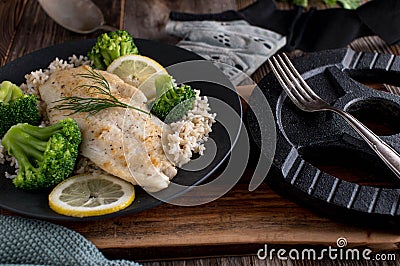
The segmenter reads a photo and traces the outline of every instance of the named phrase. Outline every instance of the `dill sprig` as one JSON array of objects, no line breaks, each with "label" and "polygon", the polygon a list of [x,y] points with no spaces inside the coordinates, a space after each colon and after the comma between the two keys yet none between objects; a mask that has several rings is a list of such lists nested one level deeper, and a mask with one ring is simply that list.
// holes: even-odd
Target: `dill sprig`
[{"label": "dill sprig", "polygon": [[86,84],[78,86],[77,88],[86,88],[89,90],[94,90],[94,93],[105,96],[100,98],[92,97],[80,97],[76,96],[62,97],[58,100],[52,103],[61,103],[51,109],[63,110],[67,110],[74,111],[70,114],[77,114],[75,113],[85,112],[90,115],[94,115],[104,109],[112,107],[117,107],[128,108],[136,110],[150,115],[150,113],[120,101],[111,93],[110,84],[101,73],[90,68],[87,73],[77,74],[94,82],[91,86]]}]

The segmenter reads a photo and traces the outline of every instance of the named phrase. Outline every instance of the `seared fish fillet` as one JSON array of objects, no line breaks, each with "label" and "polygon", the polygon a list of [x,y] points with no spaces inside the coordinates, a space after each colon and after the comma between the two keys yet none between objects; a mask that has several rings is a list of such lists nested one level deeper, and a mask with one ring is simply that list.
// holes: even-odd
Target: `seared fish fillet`
[{"label": "seared fish fillet", "polygon": [[[78,74],[89,74],[87,65],[53,73],[45,83],[39,89],[41,97],[47,105],[47,113],[51,124],[67,117],[75,118],[81,130],[83,139],[80,150],[81,155],[87,157],[100,168],[109,173],[132,183],[142,186],[146,191],[155,192],[165,188],[169,185],[170,179],[176,175],[177,171],[173,164],[167,159],[162,146],[162,132],[167,126],[156,117],[135,110],[115,107],[105,109],[94,115],[88,115],[88,113],[81,113],[71,114],[73,111],[52,109],[57,103],[53,103],[63,97],[75,96],[86,97],[103,97],[87,87],[79,87],[83,85],[94,85],[93,81]],[[127,103],[142,110],[149,111],[144,94],[136,88],[126,83],[116,75],[103,71],[99,71],[109,83],[112,94],[122,102]]]}]

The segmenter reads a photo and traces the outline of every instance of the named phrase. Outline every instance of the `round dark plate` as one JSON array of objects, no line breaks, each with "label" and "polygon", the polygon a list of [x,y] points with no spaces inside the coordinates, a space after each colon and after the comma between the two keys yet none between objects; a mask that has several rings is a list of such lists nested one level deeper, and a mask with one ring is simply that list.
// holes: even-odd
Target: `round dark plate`
[{"label": "round dark plate", "polygon": [[[16,189],[10,179],[5,178],[5,171],[12,169],[9,165],[0,165],[0,207],[27,216],[44,219],[55,220],[76,221],[102,219],[139,212],[156,206],[162,203],[145,192],[140,187],[136,186],[136,198],[132,205],[123,210],[112,214],[101,216],[81,218],[70,217],[57,214],[48,207],[48,198],[49,191],[32,192]],[[32,71],[47,67],[55,58],[66,59],[73,54],[80,55],[85,55],[95,42],[94,38],[60,44],[39,50],[15,60],[0,68],[0,80],[9,80],[17,84],[25,82],[24,76]],[[210,164],[202,170],[189,172],[181,169],[178,170],[178,174],[174,177],[173,182],[188,186],[193,186],[205,181],[224,161],[229,156],[232,146],[228,133],[218,121],[213,126],[213,131],[210,135],[217,145],[216,155]],[[193,53],[175,46],[155,42],[149,40],[135,39],[135,43],[142,55],[148,56],[154,59],[164,66],[170,66],[182,62],[197,60],[206,60]],[[192,87],[201,90],[201,95],[216,98],[228,104],[242,117],[241,103],[238,95],[232,90],[233,86],[228,79],[222,73],[218,76],[222,85],[201,81],[191,82]],[[238,135],[242,125],[238,124],[236,132],[229,132]],[[208,69],[219,72],[210,62]],[[224,114],[217,113],[218,120],[222,121]],[[202,77],[196,80],[206,80]],[[212,102],[209,107],[213,110]],[[175,77],[175,73],[170,73]]]}]

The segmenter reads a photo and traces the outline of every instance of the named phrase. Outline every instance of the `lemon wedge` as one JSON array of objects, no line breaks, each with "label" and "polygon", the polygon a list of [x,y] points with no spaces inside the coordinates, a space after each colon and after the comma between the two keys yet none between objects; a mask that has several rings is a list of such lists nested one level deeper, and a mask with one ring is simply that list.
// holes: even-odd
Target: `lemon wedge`
[{"label": "lemon wedge", "polygon": [[148,100],[152,99],[156,97],[155,78],[160,74],[168,74],[164,67],[154,60],[148,57],[140,55],[125,55],[116,59],[108,66],[107,71],[116,75],[128,83],[135,86],[141,90],[146,96]]},{"label": "lemon wedge", "polygon": [[49,205],[51,209],[60,214],[69,216],[80,217],[96,216],[108,214],[121,210],[129,206],[133,201],[135,197],[135,193],[133,185],[119,178],[106,174],[92,173],[73,176],[65,180],[56,186],[49,195]]}]

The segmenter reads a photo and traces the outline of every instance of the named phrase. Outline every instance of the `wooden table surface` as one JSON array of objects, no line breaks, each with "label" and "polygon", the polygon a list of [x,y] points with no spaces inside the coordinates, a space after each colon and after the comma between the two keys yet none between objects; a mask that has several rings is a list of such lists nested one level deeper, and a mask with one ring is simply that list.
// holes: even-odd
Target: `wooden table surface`
[{"label": "wooden table surface", "polygon": [[[310,245],[320,247],[336,245],[336,240],[340,237],[346,237],[349,247],[367,247],[380,252],[384,250],[397,254],[397,265],[400,261],[397,250],[400,240],[400,234],[390,231],[377,230],[334,221],[306,209],[274,192],[265,183],[255,191],[249,193],[247,177],[251,176],[253,167],[249,167],[241,181],[228,193],[220,199],[205,205],[194,207],[181,207],[164,204],[152,209],[136,214],[105,220],[90,222],[56,222],[80,233],[91,241],[110,259],[124,258],[142,262],[146,265],[263,265],[270,263],[294,265],[324,265],[329,261],[301,261],[258,260],[255,253],[266,244],[274,248]],[[207,13],[240,8],[250,4],[251,0],[230,0],[218,1],[206,0],[194,1],[154,0],[144,1],[122,0],[96,0],[95,3],[103,10],[107,23],[115,27],[128,30],[134,37],[151,39],[169,43],[177,43],[177,39],[165,33],[164,26],[170,10],[203,13]],[[73,33],[64,29],[52,21],[39,6],[37,0],[18,0],[14,1],[0,1],[0,22],[2,35],[0,39],[0,66],[40,48],[72,40],[96,37],[100,32],[84,35]],[[357,50],[382,52],[400,54],[400,47],[396,46],[389,47],[377,37],[368,37],[356,41],[350,45]],[[256,81],[260,80],[269,70],[263,65],[253,76]],[[342,265],[359,265],[358,261],[346,261]],[[383,265],[378,262],[368,261],[364,265]],[[1,214],[15,215],[2,209]],[[347,171],[343,170],[341,174],[346,175]],[[281,3],[281,7],[289,7]],[[395,262],[387,262],[387,266]]]}]

